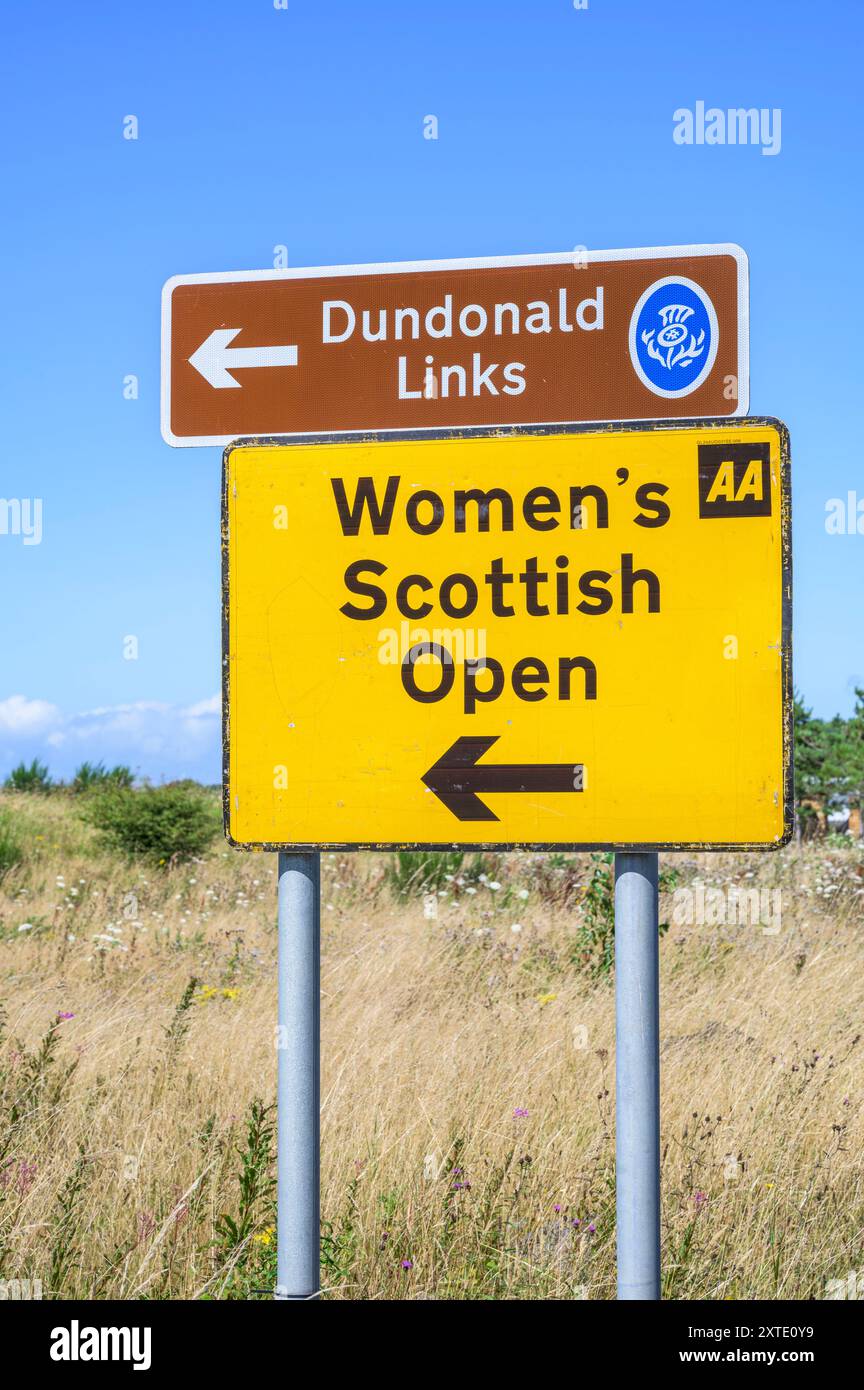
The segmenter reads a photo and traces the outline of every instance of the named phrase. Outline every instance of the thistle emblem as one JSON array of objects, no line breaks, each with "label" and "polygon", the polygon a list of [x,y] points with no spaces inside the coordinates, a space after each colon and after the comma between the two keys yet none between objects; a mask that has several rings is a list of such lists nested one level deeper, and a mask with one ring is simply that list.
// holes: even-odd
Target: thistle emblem
[{"label": "thistle emblem", "polygon": [[694,313],[693,308],[681,304],[664,306],[658,311],[663,324],[655,338],[655,329],[643,330],[640,336],[649,356],[660,362],[669,371],[676,366],[689,364],[702,354],[705,348],[705,330],[701,329],[697,337],[687,328],[687,322]]}]

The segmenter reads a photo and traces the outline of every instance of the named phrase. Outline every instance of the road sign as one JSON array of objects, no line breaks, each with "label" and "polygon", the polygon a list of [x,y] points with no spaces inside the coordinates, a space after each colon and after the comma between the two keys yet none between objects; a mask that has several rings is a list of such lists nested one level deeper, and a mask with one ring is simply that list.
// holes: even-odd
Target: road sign
[{"label": "road sign", "polygon": [[191,275],[168,280],[163,292],[162,433],[169,445],[223,445],[240,436],[341,432],[377,432],[476,425],[745,415],[748,407],[747,259],[739,246],[725,244],[510,257]]},{"label": "road sign", "polygon": [[235,844],[248,847],[391,847],[461,845],[623,848],[778,847],[790,830],[790,613],[788,451],[785,427],[773,420],[582,426],[412,434],[371,441],[240,442],[224,452],[226,826]]}]

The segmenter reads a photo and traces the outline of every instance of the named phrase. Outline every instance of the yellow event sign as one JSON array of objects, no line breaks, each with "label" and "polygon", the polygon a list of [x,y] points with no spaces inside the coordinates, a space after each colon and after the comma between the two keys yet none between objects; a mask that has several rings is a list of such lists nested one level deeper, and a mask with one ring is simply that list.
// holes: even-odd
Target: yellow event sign
[{"label": "yellow event sign", "polygon": [[400,847],[449,845],[620,848],[779,847],[791,832],[789,440],[784,426],[770,418],[635,425],[493,428],[341,440],[240,441],[225,452],[225,797],[228,837],[239,847]]}]

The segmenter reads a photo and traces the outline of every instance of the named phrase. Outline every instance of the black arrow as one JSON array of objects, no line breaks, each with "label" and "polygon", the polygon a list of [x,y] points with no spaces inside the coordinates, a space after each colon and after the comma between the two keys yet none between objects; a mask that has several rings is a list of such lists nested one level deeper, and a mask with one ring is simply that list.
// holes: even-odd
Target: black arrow
[{"label": "black arrow", "polygon": [[460,821],[495,821],[499,819],[478,797],[475,793],[522,792],[575,792],[583,789],[583,764],[501,764],[477,765],[478,761],[500,737],[465,736],[458,738],[442,757],[420,779]]}]

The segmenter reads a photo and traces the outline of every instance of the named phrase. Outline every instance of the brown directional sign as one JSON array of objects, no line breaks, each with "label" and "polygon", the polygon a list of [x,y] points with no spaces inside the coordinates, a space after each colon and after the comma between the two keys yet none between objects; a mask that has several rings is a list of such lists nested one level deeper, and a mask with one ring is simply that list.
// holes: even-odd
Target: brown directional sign
[{"label": "brown directional sign", "polygon": [[744,415],[748,407],[747,259],[740,247],[725,244],[510,257],[177,276],[163,290],[162,433],[175,446],[224,444],[240,436],[380,431],[486,425]]}]

